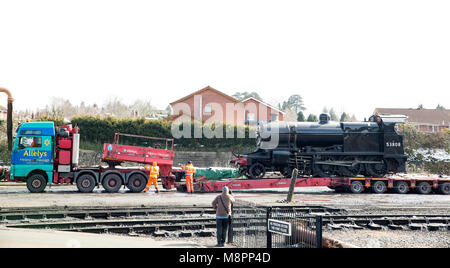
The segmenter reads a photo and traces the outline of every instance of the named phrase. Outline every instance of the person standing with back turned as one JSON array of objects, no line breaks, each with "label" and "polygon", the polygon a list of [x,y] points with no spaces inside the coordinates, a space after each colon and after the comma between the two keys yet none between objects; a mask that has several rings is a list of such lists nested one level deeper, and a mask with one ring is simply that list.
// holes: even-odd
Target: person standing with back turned
[{"label": "person standing with back turned", "polygon": [[[217,247],[223,247],[227,236],[228,225],[230,224],[231,216],[231,212],[232,206],[236,199],[231,195],[228,186],[223,186],[222,193],[215,198],[212,203],[213,208],[216,210],[216,216],[217,238]],[[229,242],[231,242],[229,236]]]}]

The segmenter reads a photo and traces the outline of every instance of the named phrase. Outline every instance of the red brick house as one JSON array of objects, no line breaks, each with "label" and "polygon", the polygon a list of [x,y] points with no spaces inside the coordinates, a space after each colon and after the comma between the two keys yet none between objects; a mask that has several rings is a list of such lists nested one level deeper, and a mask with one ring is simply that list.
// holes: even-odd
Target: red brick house
[{"label": "red brick house", "polygon": [[446,109],[441,110],[439,109],[415,109],[411,108],[407,109],[399,108],[376,108],[374,112],[378,114],[393,115],[406,115],[408,118],[404,121],[408,124],[413,125],[419,130],[425,132],[440,132],[450,128],[450,110]]},{"label": "red brick house", "polygon": [[242,101],[245,105],[246,109],[245,118],[246,122],[259,121],[284,121],[284,117],[285,113],[274,107],[264,102],[254,98],[250,97]]},{"label": "red brick house", "polygon": [[169,104],[173,107],[174,115],[166,119],[171,121],[178,119],[182,116],[187,120],[195,120],[207,123],[224,123],[242,125],[247,122],[268,121],[282,121],[284,116],[284,112],[280,111],[274,107],[261,101],[251,98],[241,101],[209,86],[208,86]]}]

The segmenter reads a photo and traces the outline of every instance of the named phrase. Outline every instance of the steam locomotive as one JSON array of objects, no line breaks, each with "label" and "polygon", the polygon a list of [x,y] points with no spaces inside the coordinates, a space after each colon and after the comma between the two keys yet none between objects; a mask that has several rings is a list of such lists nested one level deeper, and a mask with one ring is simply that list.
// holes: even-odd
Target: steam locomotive
[{"label": "steam locomotive", "polygon": [[328,114],[320,114],[318,123],[304,122],[273,122],[258,126],[257,133],[257,150],[246,155],[238,155],[230,162],[237,165],[241,174],[253,179],[260,179],[268,172],[280,172],[286,177],[290,177],[295,167],[299,172],[299,176],[328,177],[338,176],[343,177],[354,177],[360,175],[371,177],[382,177],[389,173],[405,172],[406,157],[403,146],[403,137],[397,131],[397,123],[403,122],[405,116],[387,116],[373,115],[365,122],[332,122]]}]

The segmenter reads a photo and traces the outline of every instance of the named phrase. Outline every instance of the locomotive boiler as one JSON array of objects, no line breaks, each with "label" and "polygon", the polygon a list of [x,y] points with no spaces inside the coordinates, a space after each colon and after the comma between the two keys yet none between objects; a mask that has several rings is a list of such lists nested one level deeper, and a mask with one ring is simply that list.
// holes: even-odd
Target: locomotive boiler
[{"label": "locomotive boiler", "polygon": [[295,167],[301,176],[326,177],[338,176],[343,177],[354,177],[360,175],[371,177],[382,177],[389,173],[405,172],[406,157],[403,147],[403,136],[398,134],[396,124],[402,122],[405,116],[386,116],[374,115],[370,117],[368,121],[360,122],[332,122],[328,114],[321,114],[318,122],[273,122],[265,124],[259,126],[257,132],[257,149],[253,152],[246,155],[238,155],[231,162],[239,166],[240,172],[250,178],[257,179],[264,177],[266,172],[281,172],[284,176],[289,177]]}]

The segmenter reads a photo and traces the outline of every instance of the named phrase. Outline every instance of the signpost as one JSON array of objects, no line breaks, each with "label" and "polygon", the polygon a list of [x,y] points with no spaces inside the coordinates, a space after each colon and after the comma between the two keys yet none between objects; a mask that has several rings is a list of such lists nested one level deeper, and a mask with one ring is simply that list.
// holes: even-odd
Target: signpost
[{"label": "signpost", "polygon": [[291,236],[292,234],[292,228],[291,223],[277,220],[269,219],[268,222],[268,231],[271,232],[287,236]]}]

